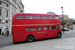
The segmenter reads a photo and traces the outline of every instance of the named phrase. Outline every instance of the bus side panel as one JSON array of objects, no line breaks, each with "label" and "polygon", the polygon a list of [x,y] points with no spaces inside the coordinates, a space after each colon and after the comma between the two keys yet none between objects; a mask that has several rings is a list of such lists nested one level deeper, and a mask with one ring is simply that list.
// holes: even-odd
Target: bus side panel
[{"label": "bus side panel", "polygon": [[[42,33],[41,33],[42,31],[26,31],[25,33],[26,33],[26,35],[25,38],[27,38],[28,35],[33,35],[36,41],[36,39],[42,39],[43,37]],[[25,40],[26,40],[26,39]]]},{"label": "bus side panel", "polygon": [[58,29],[60,30],[58,31],[62,33],[62,29]]},{"label": "bus side panel", "polygon": [[14,43],[15,41],[14,35],[15,31],[15,26],[12,26],[12,39]]},{"label": "bus side panel", "polygon": [[15,40],[16,42],[20,41],[24,41],[24,26],[16,26],[15,29],[16,31],[14,35],[15,35]]},{"label": "bus side panel", "polygon": [[12,29],[12,38],[13,42],[26,41],[26,34],[23,26],[13,26]]},{"label": "bus side panel", "polygon": [[24,41],[24,32],[25,34],[24,28],[24,24],[23,26],[24,22],[24,18],[23,20],[21,19],[15,19],[14,22],[15,26],[14,39],[15,42]]}]

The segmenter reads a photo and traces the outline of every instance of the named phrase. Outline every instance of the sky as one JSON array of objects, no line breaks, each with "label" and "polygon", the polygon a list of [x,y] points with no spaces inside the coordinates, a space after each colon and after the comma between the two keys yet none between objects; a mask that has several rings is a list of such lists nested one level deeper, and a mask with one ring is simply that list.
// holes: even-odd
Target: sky
[{"label": "sky", "polygon": [[75,1],[73,0],[22,0],[22,2],[24,6],[24,13],[40,13],[45,14],[50,11],[55,13],[59,15],[61,15],[62,13],[61,6],[63,6],[63,9],[64,13],[63,14],[68,15],[69,18],[75,19]]}]

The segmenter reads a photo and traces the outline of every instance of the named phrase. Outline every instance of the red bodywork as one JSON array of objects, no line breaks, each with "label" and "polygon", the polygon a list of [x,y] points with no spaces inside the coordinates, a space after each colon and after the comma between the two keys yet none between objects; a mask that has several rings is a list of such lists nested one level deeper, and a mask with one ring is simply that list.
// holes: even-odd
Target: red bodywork
[{"label": "red bodywork", "polygon": [[[52,16],[59,16],[55,14],[39,14],[25,13],[17,13],[13,16],[12,21],[12,36],[13,42],[26,41],[27,36],[31,34],[32,35],[34,36],[35,40],[38,39],[48,38],[52,37],[56,37],[58,32],[61,32],[62,34],[62,30],[60,29],[56,29],[56,25],[60,25],[61,24],[60,19],[41,19],[43,18],[39,19],[33,19],[35,18],[31,19],[25,19],[25,15],[33,15],[34,18],[34,15],[45,16],[49,16],[47,17]],[[26,27],[35,27],[33,28],[38,27],[43,27],[44,26],[49,26],[47,27],[54,26],[55,26],[55,29],[51,30],[50,29],[48,30],[35,31],[35,29],[32,31],[26,31]],[[17,14],[18,15],[24,15],[24,19],[16,19]]]}]

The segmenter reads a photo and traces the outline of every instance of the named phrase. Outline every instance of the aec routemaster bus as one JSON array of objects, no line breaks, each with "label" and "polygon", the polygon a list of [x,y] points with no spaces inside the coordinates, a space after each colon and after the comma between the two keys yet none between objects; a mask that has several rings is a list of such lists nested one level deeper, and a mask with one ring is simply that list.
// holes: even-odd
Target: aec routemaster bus
[{"label": "aec routemaster bus", "polygon": [[27,41],[32,42],[34,40],[48,38],[52,37],[56,37],[60,38],[62,35],[62,31],[59,26],[60,26],[61,23],[58,15],[54,14],[41,14],[27,13],[15,13],[17,14],[13,15],[12,22],[12,36],[13,42]]}]

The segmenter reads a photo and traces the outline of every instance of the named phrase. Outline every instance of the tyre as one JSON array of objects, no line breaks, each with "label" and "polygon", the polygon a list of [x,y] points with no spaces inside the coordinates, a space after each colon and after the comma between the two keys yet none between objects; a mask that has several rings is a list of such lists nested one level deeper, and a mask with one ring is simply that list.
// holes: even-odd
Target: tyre
[{"label": "tyre", "polygon": [[28,36],[27,39],[28,42],[30,42],[34,41],[34,37],[32,36]]},{"label": "tyre", "polygon": [[57,33],[57,38],[61,38],[62,34],[61,33]]}]

